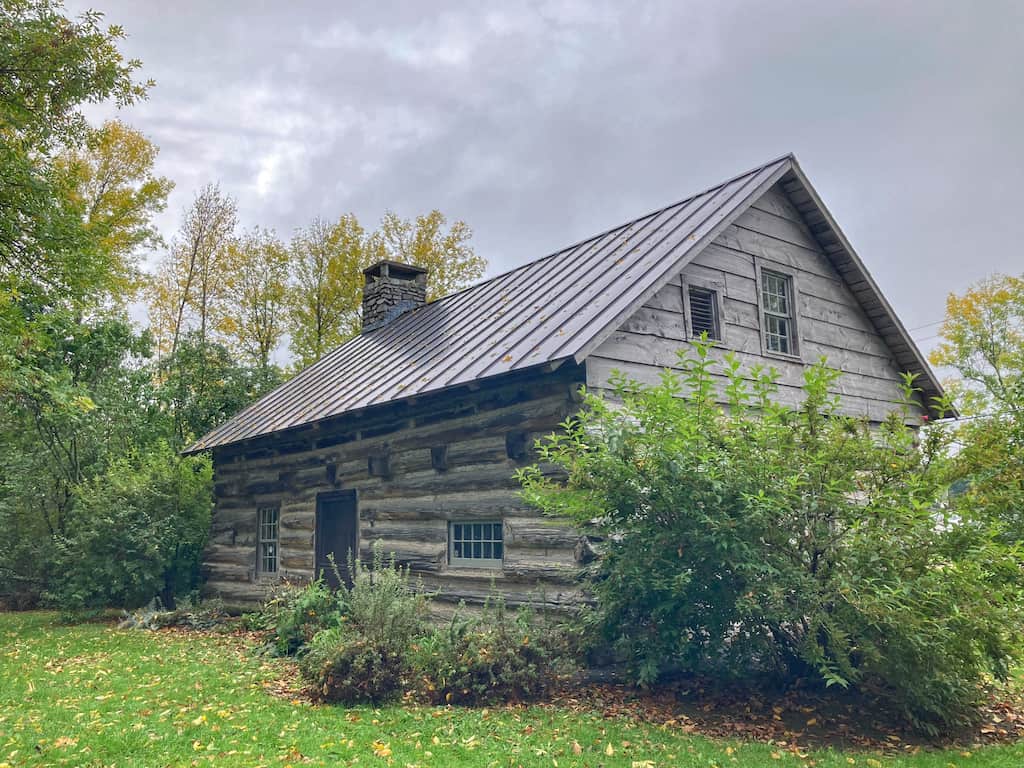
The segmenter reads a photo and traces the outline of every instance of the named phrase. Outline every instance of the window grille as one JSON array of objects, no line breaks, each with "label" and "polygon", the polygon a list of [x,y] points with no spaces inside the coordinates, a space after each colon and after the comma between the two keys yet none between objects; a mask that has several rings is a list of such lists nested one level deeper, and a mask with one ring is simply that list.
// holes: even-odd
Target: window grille
[{"label": "window grille", "polygon": [[454,565],[466,565],[497,568],[501,567],[503,556],[503,523],[493,522],[449,522],[449,562]]},{"label": "window grille", "polygon": [[275,507],[261,507],[258,511],[258,571],[262,574],[276,574],[278,570],[279,546],[279,509]]},{"label": "window grille", "polygon": [[790,355],[796,354],[795,347],[793,312],[793,295],[791,278],[783,274],[762,269],[761,274],[762,283],[761,288],[762,309],[764,318],[764,328],[765,346],[768,351]]}]

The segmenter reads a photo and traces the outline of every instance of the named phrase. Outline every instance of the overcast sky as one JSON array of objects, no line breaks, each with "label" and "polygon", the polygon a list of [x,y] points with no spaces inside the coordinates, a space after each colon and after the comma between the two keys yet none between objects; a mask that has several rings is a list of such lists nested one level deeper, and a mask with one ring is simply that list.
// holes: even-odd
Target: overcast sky
[{"label": "overcast sky", "polygon": [[213,180],[238,199],[243,224],[274,227],[283,238],[314,217],[353,212],[371,226],[388,207],[407,218],[434,208],[472,225],[475,247],[496,274],[792,151],[912,333],[928,349],[943,313],[945,296],[992,272],[1024,272],[1021,242],[1024,164],[1024,2],[821,2],[493,2],[230,2],[74,1],[72,12],[95,6],[130,35],[123,50],[144,61],[143,74],[157,81],[148,101],[120,115],[160,145],[159,171],[177,184],[161,226],[170,235],[198,186]]}]

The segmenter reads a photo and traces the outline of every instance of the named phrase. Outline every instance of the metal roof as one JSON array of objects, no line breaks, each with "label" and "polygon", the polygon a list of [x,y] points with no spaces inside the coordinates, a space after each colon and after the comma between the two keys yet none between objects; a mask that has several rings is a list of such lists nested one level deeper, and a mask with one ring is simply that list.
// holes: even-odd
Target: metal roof
[{"label": "metal roof", "polygon": [[705,191],[484,282],[405,313],[383,327],[355,336],[205,436],[188,449],[189,453],[281,431],[361,409],[569,358],[580,361],[764,192],[798,166],[792,155],[786,155]]}]

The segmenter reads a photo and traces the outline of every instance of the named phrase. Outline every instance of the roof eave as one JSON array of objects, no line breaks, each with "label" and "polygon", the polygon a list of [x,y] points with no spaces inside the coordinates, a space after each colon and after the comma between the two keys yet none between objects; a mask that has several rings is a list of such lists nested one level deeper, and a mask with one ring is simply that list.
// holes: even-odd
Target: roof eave
[{"label": "roof eave", "polygon": [[315,420],[226,441],[207,444],[207,440],[216,430],[180,452],[183,457],[252,441],[256,441],[318,426],[330,421],[345,418],[356,418],[364,416],[368,412],[382,410],[390,407],[409,406],[420,398],[447,394],[460,389],[472,390],[505,377],[540,371],[554,372],[572,356],[566,356],[533,365],[501,372],[468,382],[460,382],[427,392],[411,394],[383,402],[371,404],[358,408],[324,416]]},{"label": "roof eave", "polygon": [[[800,166],[795,157],[790,157],[792,173],[815,205],[847,257],[854,265],[886,313],[887,319],[895,328],[900,338],[908,348],[915,363],[925,377],[932,391],[932,403],[926,402],[922,404],[926,409],[939,417],[943,416],[935,403],[936,399],[944,398],[945,394],[944,388],[932,370],[927,360],[920,350],[863,262]],[[945,412],[956,417],[960,416],[955,409],[951,408]]]}]

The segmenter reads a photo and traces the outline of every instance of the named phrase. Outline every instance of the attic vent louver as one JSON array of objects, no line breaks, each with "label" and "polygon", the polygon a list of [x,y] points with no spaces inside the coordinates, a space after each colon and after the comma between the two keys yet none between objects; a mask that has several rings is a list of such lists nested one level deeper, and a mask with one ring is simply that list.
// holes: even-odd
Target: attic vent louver
[{"label": "attic vent louver", "polygon": [[689,291],[689,299],[691,332],[694,338],[706,333],[709,339],[720,339],[718,322],[716,296],[713,290],[690,286]]}]

